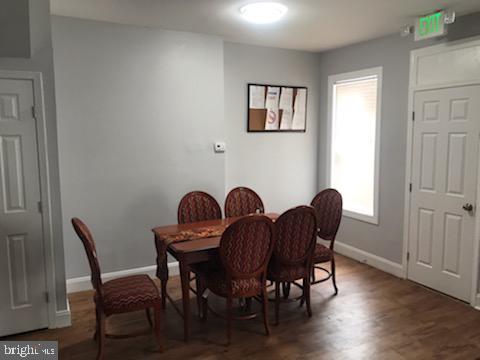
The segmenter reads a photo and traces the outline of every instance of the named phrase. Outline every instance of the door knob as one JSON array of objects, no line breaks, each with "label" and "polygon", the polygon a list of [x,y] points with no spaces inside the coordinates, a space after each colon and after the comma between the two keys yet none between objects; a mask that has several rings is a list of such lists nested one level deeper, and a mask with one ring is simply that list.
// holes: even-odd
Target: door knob
[{"label": "door knob", "polygon": [[466,211],[471,212],[473,209],[473,205],[469,203],[467,203],[463,205],[463,209]]}]

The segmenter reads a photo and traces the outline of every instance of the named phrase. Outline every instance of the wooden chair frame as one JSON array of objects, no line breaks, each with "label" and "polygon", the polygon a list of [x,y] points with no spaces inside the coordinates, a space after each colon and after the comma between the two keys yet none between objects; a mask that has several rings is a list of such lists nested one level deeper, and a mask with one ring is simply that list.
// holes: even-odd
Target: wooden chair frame
[{"label": "wooden chair frame", "polygon": [[[220,258],[224,271],[225,269],[226,283],[228,284],[226,296],[219,295],[226,298],[226,316],[222,316],[227,320],[227,341],[230,345],[232,329],[232,321],[235,319],[252,319],[257,314],[238,317],[233,317],[233,298],[251,298],[260,295],[262,304],[263,322],[267,336],[270,332],[268,321],[268,302],[266,286],[266,276],[267,268],[274,246],[276,239],[276,229],[271,219],[263,215],[249,215],[238,220],[229,226],[225,231],[222,236],[219,249]],[[270,237],[270,244],[263,263],[256,271],[249,273],[241,273],[232,268],[228,262],[224,244],[240,226],[247,224],[255,223],[256,222],[261,222],[265,224],[269,227]],[[232,280],[237,279],[247,279],[250,278],[258,278],[261,284],[261,293],[254,291],[243,293],[234,297],[232,287]],[[198,284],[199,287],[197,296],[201,296],[202,308],[202,319],[206,321],[208,310],[212,310],[208,305],[208,292],[203,279],[199,279]],[[214,311],[214,314],[220,315]]]},{"label": "wooden chair frame", "polygon": [[[335,197],[336,205],[338,214],[336,214],[338,219],[329,232],[325,231],[320,226],[320,220],[317,236],[322,239],[330,242],[329,247],[331,251],[330,267],[330,271],[324,267],[320,266],[315,263],[312,268],[312,284],[316,284],[332,279],[332,281],[336,296],[338,293],[338,288],[336,282],[336,272],[334,252],[334,242],[340,225],[342,214],[342,196],[336,189],[325,189],[318,193],[312,200],[311,205],[316,209],[317,215],[317,219],[319,219],[323,216],[318,211],[316,205],[321,203],[326,196],[331,196]],[[315,269],[318,269],[328,274],[324,277],[317,280],[315,276]]]},{"label": "wooden chair frame", "polygon": [[[103,283],[101,277],[101,273],[96,251],[95,243],[90,231],[86,225],[79,218],[72,218],[72,224],[77,235],[81,239],[86,251],[91,271],[91,279],[95,292],[94,298],[96,318],[96,329],[94,335],[94,339],[98,342],[97,360],[103,359],[105,339],[108,338],[120,339],[142,335],[148,332],[146,331],[138,332],[130,334],[110,334],[106,332],[106,319],[111,315],[142,310],[146,310],[147,319],[150,326],[154,328],[154,332],[160,351],[164,350],[163,349],[160,332],[160,321],[162,304],[160,295],[156,299],[147,303],[143,303],[136,306],[126,307],[119,311],[110,311],[104,307]],[[153,325],[149,310],[152,307],[155,319]],[[156,287],[152,280],[152,284]]]},{"label": "wooden chair frame", "polygon": [[[177,210],[177,218],[178,224],[184,224],[190,222],[203,221],[207,220],[222,219],[222,214],[221,207],[214,197],[207,193],[202,191],[191,191],[183,196],[179,203]],[[203,218],[195,219],[192,221],[187,221],[182,217],[183,208],[190,197],[195,197],[193,196],[198,196],[206,198],[210,202],[213,207],[213,211],[217,215],[212,218]],[[162,298],[164,298],[163,294],[166,293],[166,285],[163,281],[161,285],[162,291]],[[197,290],[190,285],[190,290],[197,296]],[[195,276],[192,277],[189,273],[189,278],[190,282],[196,280]],[[165,307],[165,300],[162,300],[164,309]],[[198,281],[197,286],[198,288]]]},{"label": "wooden chair frame", "polygon": [[[297,213],[303,213],[311,217],[313,224],[311,238],[305,251],[304,255],[296,259],[287,258],[283,256],[277,251],[277,247],[274,248],[272,258],[273,266],[278,274],[281,268],[287,266],[303,266],[307,269],[306,276],[302,280],[302,285],[296,283],[296,279],[293,278],[282,281],[278,279],[270,278],[275,284],[275,324],[279,325],[279,318],[281,298],[280,293],[280,286],[282,286],[283,292],[283,302],[288,302],[301,300],[302,302],[306,302],[308,316],[311,317],[312,315],[310,300],[310,273],[316,241],[316,216],[314,208],[310,206],[299,206],[294,208],[290,209],[285,212],[276,220],[275,224],[277,228],[277,239],[276,246],[278,246],[280,237],[282,236],[278,228],[284,219]],[[298,286],[302,289],[302,295],[294,299],[288,299],[291,283]]]}]

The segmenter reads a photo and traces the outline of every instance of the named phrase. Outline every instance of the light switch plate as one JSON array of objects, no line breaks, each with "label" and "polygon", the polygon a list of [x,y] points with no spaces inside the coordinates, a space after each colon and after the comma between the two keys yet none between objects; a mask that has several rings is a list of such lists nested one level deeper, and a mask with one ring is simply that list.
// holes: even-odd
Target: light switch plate
[{"label": "light switch plate", "polygon": [[214,149],[215,153],[224,153],[226,150],[226,146],[225,142],[215,142],[214,145]]}]

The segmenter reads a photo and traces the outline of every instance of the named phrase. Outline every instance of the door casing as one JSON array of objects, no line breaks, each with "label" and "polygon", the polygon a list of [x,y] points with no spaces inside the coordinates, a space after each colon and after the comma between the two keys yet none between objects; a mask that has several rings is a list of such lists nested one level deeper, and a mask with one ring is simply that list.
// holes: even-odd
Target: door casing
[{"label": "door casing", "polygon": [[56,315],[57,303],[56,299],[55,268],[53,234],[51,205],[50,184],[48,168],[47,133],[44,102],[43,83],[42,73],[29,71],[16,71],[0,70],[0,79],[23,80],[31,80],[33,84],[33,90],[37,139],[40,187],[42,206],[42,225],[43,231],[42,235],[44,250],[46,284],[49,301],[47,305],[49,326],[50,328],[57,327]]},{"label": "door casing", "polygon": [[[453,79],[449,79],[430,84],[418,84],[417,79],[419,68],[419,58],[444,54],[454,51],[461,51],[466,49],[480,47],[480,35],[462,40],[427,47],[411,51],[410,56],[410,69],[408,97],[407,130],[407,144],[404,211],[402,270],[403,278],[408,279],[408,256],[410,225],[410,210],[411,206],[410,199],[410,184],[412,180],[413,135],[413,125],[414,97],[416,91],[425,90],[431,90],[473,85],[480,85],[480,65],[477,70],[478,76],[473,76],[472,79],[463,79],[457,80]],[[473,243],[474,251],[472,255],[473,259],[472,280],[471,288],[470,305],[480,310],[480,294],[477,294],[480,267],[479,263],[480,239],[480,211],[475,211],[475,227]],[[480,206],[480,170],[477,172],[477,193],[476,204]],[[480,169],[480,155],[478,158],[479,163],[477,168]]]}]

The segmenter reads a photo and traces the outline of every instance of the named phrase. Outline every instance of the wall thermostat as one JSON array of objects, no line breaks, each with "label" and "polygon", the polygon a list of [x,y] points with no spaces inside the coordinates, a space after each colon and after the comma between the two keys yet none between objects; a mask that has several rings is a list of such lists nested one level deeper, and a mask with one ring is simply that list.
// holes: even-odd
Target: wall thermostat
[{"label": "wall thermostat", "polygon": [[226,149],[226,145],[225,142],[215,142],[214,145],[214,149],[215,153],[224,153]]}]

